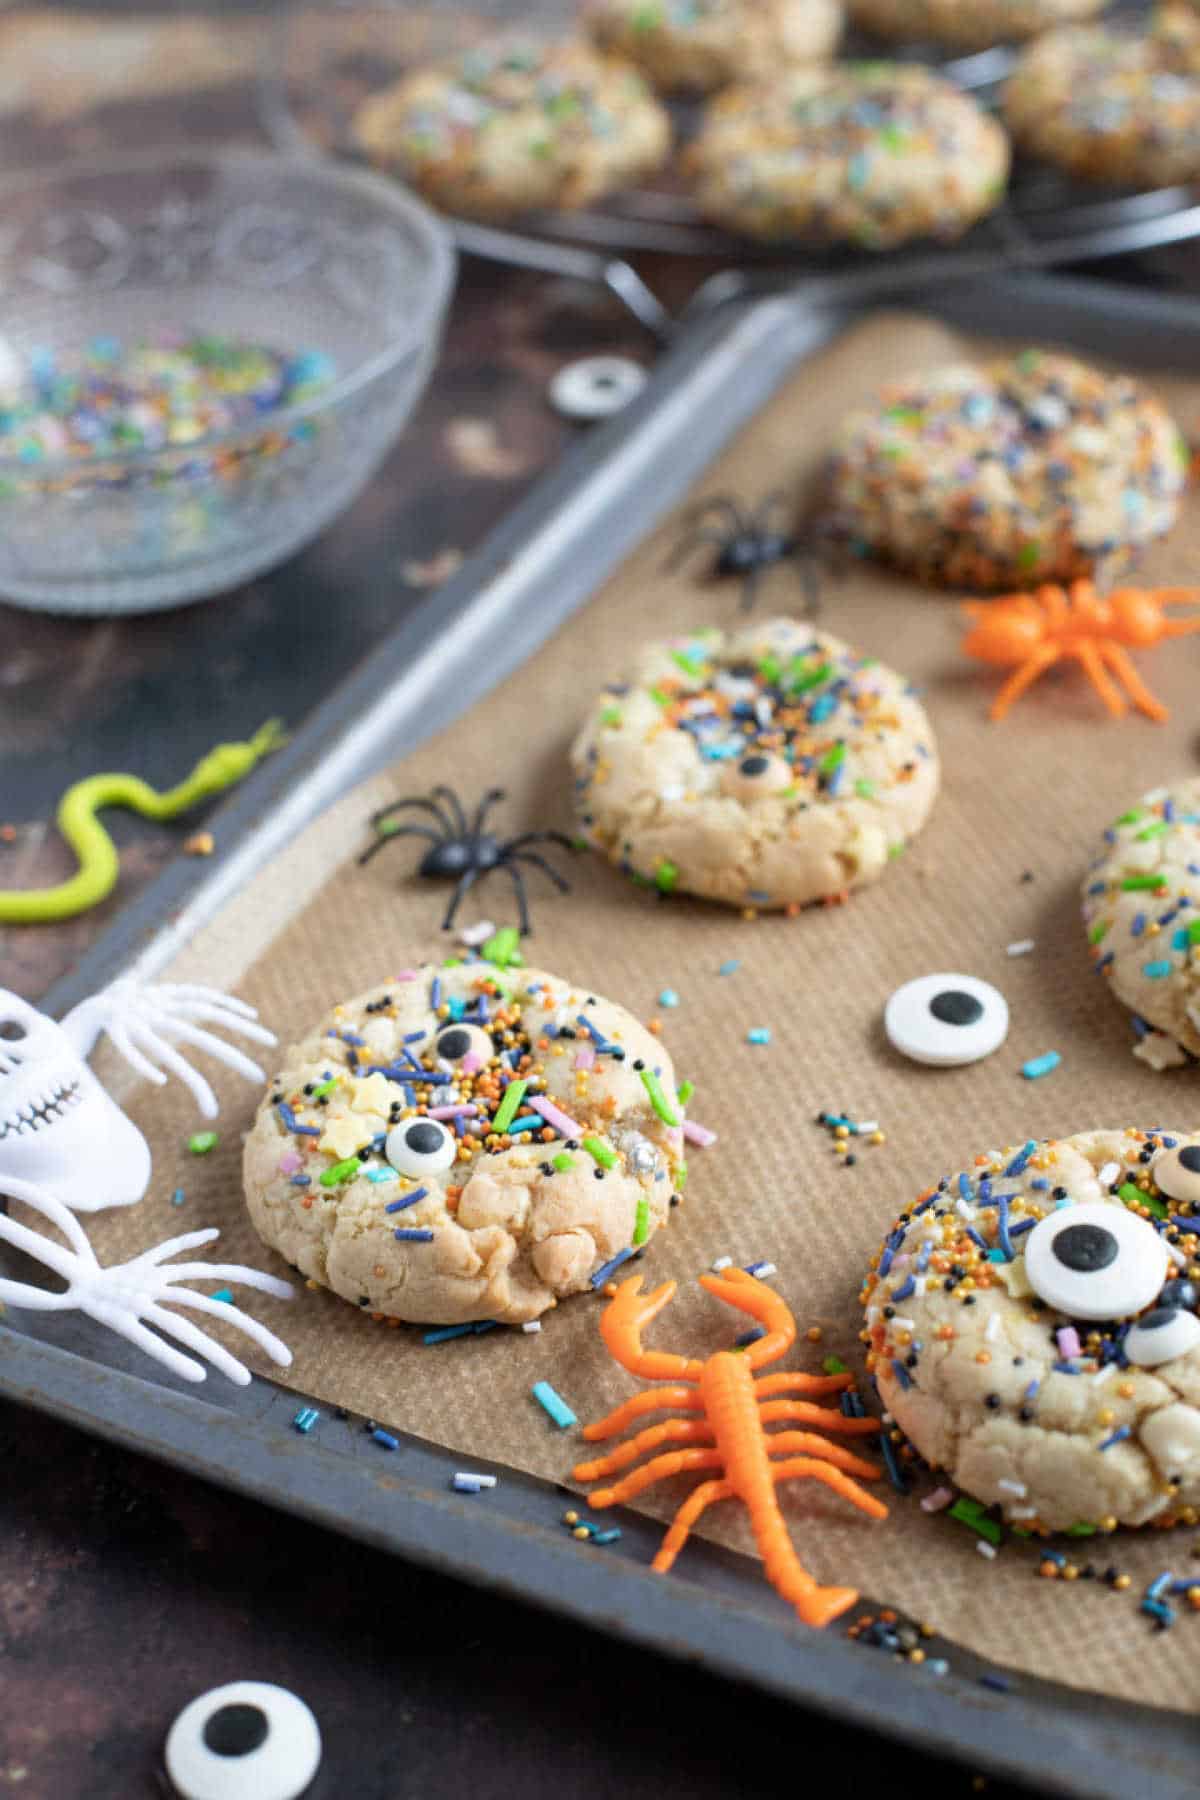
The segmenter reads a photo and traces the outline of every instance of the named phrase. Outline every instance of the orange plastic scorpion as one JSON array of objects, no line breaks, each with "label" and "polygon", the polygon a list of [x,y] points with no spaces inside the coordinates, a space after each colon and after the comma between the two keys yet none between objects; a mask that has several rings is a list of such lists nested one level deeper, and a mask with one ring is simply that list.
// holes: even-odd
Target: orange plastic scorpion
[{"label": "orange plastic scorpion", "polygon": [[1122,717],[1126,710],[1126,700],[1108,673],[1111,669],[1138,709],[1157,722],[1167,720],[1169,710],[1145,687],[1123,645],[1141,649],[1200,629],[1200,617],[1174,621],[1163,617],[1166,607],[1200,601],[1200,590],[1181,588],[1150,590],[1126,588],[1101,598],[1090,581],[1077,579],[1068,589],[1045,584],[1032,594],[1016,594],[964,605],[964,612],[977,622],[962,645],[966,653],[996,666],[1020,665],[998,694],[991,708],[991,719],[1000,721],[1018,698],[1048,667],[1065,657],[1076,657],[1112,715]]},{"label": "orange plastic scorpion", "polygon": [[[731,1268],[720,1274],[699,1277],[707,1291],[766,1325],[768,1333],[742,1352],[720,1351],[703,1361],[641,1348],[641,1329],[669,1303],[677,1290],[674,1280],[643,1296],[640,1275],[623,1282],[601,1318],[601,1333],[612,1356],[635,1375],[676,1383],[632,1397],[605,1418],[585,1428],[583,1436],[593,1441],[610,1437],[647,1413],[669,1409],[703,1413],[704,1421],[670,1420],[643,1430],[604,1457],[575,1467],[575,1478],[584,1482],[614,1474],[660,1444],[681,1441],[698,1447],[658,1455],[614,1485],[593,1491],[587,1504],[599,1510],[625,1501],[680,1471],[716,1469],[722,1474],[699,1485],[679,1508],[651,1567],[668,1572],[704,1509],[717,1501],[736,1497],[748,1507],[754,1535],[768,1578],[808,1625],[823,1626],[857,1601],[855,1588],[819,1586],[798,1562],[774,1490],[779,1481],[805,1477],[819,1480],[875,1519],[887,1517],[887,1508],[849,1477],[877,1478],[881,1469],[812,1432],[791,1430],[768,1434],[763,1427],[774,1420],[797,1420],[850,1436],[878,1432],[878,1420],[848,1417],[802,1400],[766,1399],[790,1389],[823,1396],[851,1386],[850,1374],[817,1376],[784,1371],[756,1379],[753,1371],[787,1353],[797,1331],[790,1310],[773,1290],[741,1269]],[[801,1452],[772,1463],[772,1454]]]}]

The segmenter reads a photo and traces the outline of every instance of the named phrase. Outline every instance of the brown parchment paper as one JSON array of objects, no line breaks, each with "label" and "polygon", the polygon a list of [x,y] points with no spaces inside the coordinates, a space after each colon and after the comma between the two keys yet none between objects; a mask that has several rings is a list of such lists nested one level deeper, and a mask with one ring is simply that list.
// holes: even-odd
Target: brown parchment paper
[{"label": "brown parchment paper", "polygon": [[[1103,1125],[1198,1123],[1200,1071],[1156,1075],[1132,1057],[1129,1018],[1092,973],[1077,914],[1080,874],[1105,824],[1145,789],[1194,769],[1199,643],[1140,655],[1148,680],[1174,708],[1170,725],[1110,720],[1076,668],[1047,676],[999,727],[985,717],[998,676],[960,656],[961,619],[951,598],[862,567],[826,586],[826,624],[905,670],[925,691],[944,759],[944,789],[927,831],[878,884],[841,906],[755,920],[682,898],[663,904],[588,855],[575,860],[570,898],[538,890],[528,957],[661,1021],[677,1070],[697,1083],[691,1113],[721,1134],[717,1147],[692,1153],[687,1198],[642,1265],[648,1281],[677,1277],[681,1290],[649,1341],[699,1355],[728,1342],[740,1324],[694,1285],[715,1256],[771,1259],[801,1328],[821,1327],[821,1345],[799,1341],[791,1367],[837,1352],[860,1368],[856,1287],[893,1214],[929,1182],[986,1148]],[[471,797],[498,779],[508,788],[505,830],[569,822],[568,743],[585,702],[642,638],[736,617],[737,585],[706,588],[694,572],[661,573],[680,520],[668,522],[531,663],[440,738],[340,803],[262,874],[184,954],[174,974],[236,984],[287,1043],[331,1004],[421,957],[448,953],[438,927],[448,890],[411,877],[414,858],[399,844],[359,870],[367,814],[382,801],[449,779]],[[1036,1579],[1036,1550],[1010,1537],[995,1561],[984,1562],[968,1529],[894,1495],[889,1521],[873,1525],[810,1484],[780,1490],[798,1549],[819,1579],[856,1584],[1003,1664],[1103,1692],[1179,1708],[1200,1701],[1200,1619],[1157,1636],[1136,1606],[1144,1582],[1165,1566],[1200,1572],[1194,1532],[1124,1534],[1070,1547],[1133,1576],[1130,1592]],[[577,1432],[558,1432],[529,1397],[532,1383],[549,1378],[585,1422],[636,1389],[604,1354],[596,1331],[602,1300],[581,1295],[545,1318],[541,1335],[500,1332],[426,1349],[417,1329],[380,1327],[328,1294],[307,1290],[289,1307],[252,1296],[248,1303],[293,1345],[296,1389],[454,1448],[561,1481],[582,1450]],[[861,325],[798,374],[697,487],[751,499],[812,477],[840,413],[892,375],[962,355],[965,344],[926,319],[889,313]],[[154,1191],[138,1208],[87,1221],[102,1256],[126,1255],[174,1231],[219,1223],[219,1254],[279,1269],[249,1228],[239,1195],[240,1142],[259,1095],[221,1076],[221,1146],[201,1159],[183,1147],[197,1120],[183,1089],[133,1090],[128,1103],[154,1145]],[[997,983],[1012,1005],[1011,1038],[993,1058],[964,1070],[925,1070],[891,1054],[879,1026],[884,999],[900,981],[934,970],[969,971]],[[888,1140],[842,1168],[813,1117],[821,1107],[882,1120]],[[1145,560],[1147,582],[1181,581],[1198,565],[1200,502],[1193,500],[1171,540]],[[1156,381],[1189,436],[1200,427],[1200,380]],[[800,604],[796,573],[785,566],[764,582],[761,616]],[[752,1547],[737,1507],[707,1512],[701,1530],[745,1551]],[[505,878],[492,877],[462,918],[514,916]],[[1062,1067],[1034,1084],[1020,1078],[1022,1061],[1055,1048]],[[681,1488],[646,1496],[655,1512],[677,1505]],[[1034,937],[1033,954],[1009,960],[1006,944]],[[771,1028],[769,1047],[747,1043],[752,1026]],[[681,996],[675,1011],[655,1004],[665,986]]]}]

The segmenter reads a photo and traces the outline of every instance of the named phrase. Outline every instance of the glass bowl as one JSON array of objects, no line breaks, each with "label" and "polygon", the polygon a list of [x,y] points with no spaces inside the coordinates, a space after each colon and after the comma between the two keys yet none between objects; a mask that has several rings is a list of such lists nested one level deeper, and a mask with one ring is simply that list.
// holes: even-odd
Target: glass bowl
[{"label": "glass bowl", "polygon": [[427,208],[393,181],[333,163],[233,150],[127,156],[4,181],[0,196],[0,387],[31,366],[70,369],[99,345],[133,346],[174,336],[263,346],[295,368],[320,369],[322,380],[293,384],[235,426],[201,435],[175,420],[166,441],[161,420],[134,448],[85,454],[73,416],[64,431],[53,419],[34,443],[0,432],[0,597],[34,608],[81,615],[152,611],[219,593],[278,563],[309,541],[353,500],[399,435],[431,373],[453,285],[454,258],[446,230]]}]

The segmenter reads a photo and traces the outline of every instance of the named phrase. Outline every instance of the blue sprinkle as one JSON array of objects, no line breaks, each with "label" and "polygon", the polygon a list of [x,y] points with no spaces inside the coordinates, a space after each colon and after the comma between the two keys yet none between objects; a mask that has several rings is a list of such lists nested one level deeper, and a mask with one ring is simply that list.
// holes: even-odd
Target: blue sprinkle
[{"label": "blue sprinkle", "polygon": [[1172,1571],[1168,1570],[1163,1572],[1150,1583],[1146,1590],[1145,1598],[1159,1601],[1172,1585]]},{"label": "blue sprinkle", "polygon": [[1056,1051],[1051,1051],[1032,1059],[1022,1065],[1021,1073],[1024,1078],[1030,1080],[1037,1079],[1051,1072],[1061,1064],[1061,1054]]},{"label": "blue sprinkle", "polygon": [[441,982],[440,977],[434,976],[432,981],[430,999],[431,1008],[435,1013],[439,1010],[441,1003]]},{"label": "blue sprinkle", "polygon": [[909,1485],[900,1468],[895,1446],[886,1430],[880,1433],[879,1447],[885,1463],[890,1481],[895,1490],[903,1495],[909,1493]]},{"label": "blue sprinkle", "polygon": [[1164,1628],[1169,1627],[1174,1623],[1175,1615],[1173,1609],[1164,1602],[1147,1599],[1143,1599],[1139,1610],[1157,1619]]},{"label": "blue sprinkle", "polygon": [[725,962],[720,965],[717,972],[722,976],[728,976],[735,972],[740,966],[740,960],[736,959],[732,959]]},{"label": "blue sprinkle", "polygon": [[1023,1173],[1030,1159],[1037,1147],[1036,1140],[1028,1140],[1010,1162],[1003,1172],[1005,1177],[1014,1177]]},{"label": "blue sprinkle", "polygon": [[901,1285],[890,1296],[891,1302],[903,1301],[912,1295],[915,1291],[915,1278],[910,1274]]},{"label": "blue sprinkle", "polygon": [[279,1101],[276,1106],[286,1128],[293,1134],[315,1137],[320,1137],[321,1133],[320,1128],[309,1126],[303,1126],[298,1123],[290,1105],[284,1101]]},{"label": "blue sprinkle", "polygon": [[1139,911],[1134,916],[1130,925],[1131,936],[1139,938],[1143,935],[1147,922],[1147,914],[1143,911]]},{"label": "blue sprinkle", "polygon": [[389,1168],[366,1171],[366,1179],[373,1184],[379,1184],[393,1181],[397,1178],[395,1170]]},{"label": "blue sprinkle", "polygon": [[305,1407],[300,1409],[294,1417],[292,1423],[296,1430],[306,1435],[313,1429],[319,1419],[320,1415],[316,1408]]},{"label": "blue sprinkle", "polygon": [[581,1012],[576,1017],[576,1022],[584,1027],[594,1044],[603,1049],[608,1049],[608,1042],[588,1018]]},{"label": "blue sprinkle", "polygon": [[636,1253],[634,1247],[625,1247],[613,1257],[594,1272],[590,1279],[592,1288],[596,1289],[603,1285],[611,1275]]},{"label": "blue sprinkle", "polygon": [[747,1042],[756,1045],[768,1045],[771,1040],[771,1032],[769,1028],[763,1027],[750,1028],[747,1034]]},{"label": "blue sprinkle", "polygon": [[759,1325],[736,1337],[735,1344],[737,1348],[745,1348],[758,1341],[766,1335],[766,1327]]},{"label": "blue sprinkle", "polygon": [[399,1439],[380,1427],[376,1427],[371,1434],[373,1441],[389,1451],[396,1451],[399,1447]]},{"label": "blue sprinkle", "polygon": [[1099,1450],[1104,1451],[1128,1439],[1131,1435],[1131,1429],[1127,1424],[1118,1427],[1105,1439],[1098,1446]]},{"label": "blue sprinkle", "polygon": [[999,1674],[987,1673],[978,1678],[979,1684],[998,1692],[1009,1692],[1012,1688],[1012,1682],[1009,1678]]},{"label": "blue sprinkle", "polygon": [[210,1296],[213,1300],[229,1304],[234,1304],[234,1296],[229,1288],[224,1287],[217,1290]]},{"label": "blue sprinkle", "polygon": [[912,1379],[904,1364],[898,1359],[893,1359],[891,1364],[892,1372],[903,1390],[908,1391],[913,1385]]},{"label": "blue sprinkle", "polygon": [[304,1175],[296,1175],[291,1177],[290,1181],[290,1185],[297,1188],[303,1189],[311,1186],[311,1177]]},{"label": "blue sprinkle", "polygon": [[1027,1232],[1033,1229],[1035,1225],[1038,1221],[1033,1219],[1025,1219],[1010,1227],[1009,1232],[1009,1236],[1014,1238]]},{"label": "blue sprinkle", "polygon": [[609,1545],[620,1540],[622,1535],[620,1528],[612,1527],[602,1531],[592,1533],[591,1542],[599,1546]]},{"label": "blue sprinkle", "polygon": [[396,1240],[406,1242],[432,1242],[435,1234],[430,1230],[415,1228],[396,1229],[393,1234]]},{"label": "blue sprinkle", "polygon": [[543,1380],[534,1384],[531,1391],[533,1397],[543,1408],[560,1429],[567,1429],[577,1423],[577,1417],[549,1382]]},{"label": "blue sprinkle", "polygon": [[1149,979],[1160,979],[1170,975],[1173,965],[1169,959],[1156,959],[1143,965],[1142,973]]},{"label": "blue sprinkle", "polygon": [[978,1248],[986,1253],[989,1253],[989,1247],[986,1241],[976,1228],[968,1226],[965,1233],[975,1244]]},{"label": "blue sprinkle", "polygon": [[958,1176],[958,1189],[960,1197],[969,1202],[974,1196],[969,1174],[963,1173]]},{"label": "blue sprinkle", "polygon": [[1111,949],[1093,965],[1093,972],[1097,974],[1101,973],[1113,963],[1115,954]]},{"label": "blue sprinkle", "polygon": [[1007,1260],[1011,1262],[1015,1260],[1016,1253],[1012,1246],[1009,1227],[1009,1197],[1002,1194],[999,1198],[998,1229],[998,1235],[1001,1248]]},{"label": "blue sprinkle", "polygon": [[1040,1380],[1034,1377],[1027,1385],[1023,1394],[1023,1398],[1028,1401],[1036,1397],[1040,1387]]},{"label": "blue sprinkle", "polygon": [[177,1188],[174,1192],[171,1199],[171,1204],[177,1208],[185,1204],[186,1197],[185,1192],[182,1188]]},{"label": "blue sprinkle", "polygon": [[404,1210],[427,1196],[428,1190],[424,1187],[418,1187],[403,1195],[386,1206],[384,1210],[389,1214]]},{"label": "blue sprinkle", "polygon": [[667,988],[661,991],[658,996],[658,1005],[667,1008],[676,1008],[679,1004],[679,995],[675,990]]},{"label": "blue sprinkle", "polygon": [[425,1333],[422,1340],[424,1345],[429,1346],[474,1334],[474,1325],[471,1321],[463,1324],[453,1325],[432,1330]]}]

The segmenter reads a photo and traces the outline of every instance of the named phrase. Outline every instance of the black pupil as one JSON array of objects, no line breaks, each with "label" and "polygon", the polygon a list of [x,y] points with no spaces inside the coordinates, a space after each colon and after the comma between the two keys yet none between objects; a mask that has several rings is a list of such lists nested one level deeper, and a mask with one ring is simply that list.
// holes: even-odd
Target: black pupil
[{"label": "black pupil", "polygon": [[1116,1260],[1119,1248],[1117,1238],[1103,1227],[1090,1224],[1076,1224],[1065,1227],[1055,1235],[1052,1246],[1054,1255],[1065,1267],[1081,1273],[1095,1272],[1108,1266]]},{"label": "black pupil", "polygon": [[762,755],[752,755],[743,759],[740,765],[741,773],[747,776],[757,776],[763,774],[768,769],[768,758]]},{"label": "black pupil", "polygon": [[442,1131],[436,1124],[422,1122],[412,1125],[405,1135],[405,1141],[410,1149],[419,1154],[434,1154],[440,1149],[442,1142]]},{"label": "black pupil", "polygon": [[1182,1167],[1191,1173],[1200,1173],[1200,1146],[1186,1146],[1179,1151],[1179,1162]]},{"label": "black pupil", "polygon": [[975,996],[959,990],[945,990],[936,995],[930,1003],[929,1011],[940,1022],[956,1026],[966,1026],[977,1022],[984,1010],[982,1002]]},{"label": "black pupil", "polygon": [[17,1020],[5,1020],[0,1023],[0,1039],[7,1041],[17,1041],[23,1039],[27,1034],[25,1028]]},{"label": "black pupil", "polygon": [[1177,1315],[1177,1309],[1169,1307],[1159,1307],[1142,1317],[1138,1322],[1139,1330],[1155,1330],[1163,1328],[1169,1325]]},{"label": "black pupil", "polygon": [[224,1757],[238,1757],[246,1755],[260,1747],[268,1736],[269,1724],[266,1714],[258,1706],[242,1703],[224,1705],[211,1715],[204,1726],[203,1739],[205,1746],[215,1754]]},{"label": "black pupil", "polygon": [[471,1040],[469,1031],[462,1028],[454,1028],[443,1033],[438,1040],[438,1052],[448,1060],[456,1060],[466,1055],[470,1047]]}]

